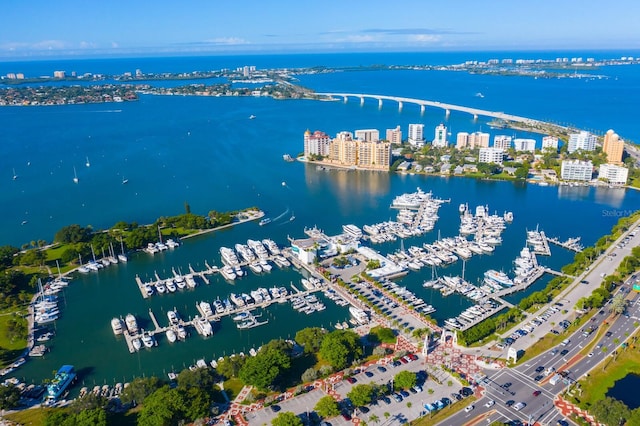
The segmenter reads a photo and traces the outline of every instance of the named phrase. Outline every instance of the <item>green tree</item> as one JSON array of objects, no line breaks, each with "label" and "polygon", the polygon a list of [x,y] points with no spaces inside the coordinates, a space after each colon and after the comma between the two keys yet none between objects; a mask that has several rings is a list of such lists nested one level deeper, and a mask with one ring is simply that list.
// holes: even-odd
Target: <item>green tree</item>
[{"label": "green tree", "polygon": [[630,417],[631,413],[628,407],[622,402],[610,397],[606,397],[593,403],[589,411],[595,417],[598,422],[610,425],[615,425],[624,424],[624,421]]},{"label": "green tree", "polygon": [[614,313],[619,314],[623,314],[626,309],[626,304],[625,295],[621,293],[617,293],[612,299],[611,303],[611,307]]},{"label": "green tree", "polygon": [[13,408],[17,407],[19,402],[21,392],[14,384],[10,384],[6,386],[0,386],[0,409],[4,410]]},{"label": "green tree", "polygon": [[160,388],[162,384],[158,378],[154,377],[148,378],[137,378],[131,381],[129,386],[126,387],[123,391],[120,398],[123,403],[127,404],[132,402],[136,404],[140,404],[144,402],[146,398]]},{"label": "green tree", "polygon": [[89,227],[84,228],[77,224],[73,224],[62,228],[55,234],[54,241],[61,243],[70,243],[87,242],[91,239],[92,229]]},{"label": "green tree", "polygon": [[349,365],[354,360],[362,355],[362,349],[360,346],[360,337],[354,332],[350,330],[337,330],[327,334],[323,340],[319,352],[321,357],[336,369],[342,369]]},{"label": "green tree", "polygon": [[198,368],[194,370],[185,369],[180,372],[177,377],[177,383],[179,388],[187,389],[193,387],[204,389],[209,392],[212,390],[215,383],[214,377],[211,370],[204,368]]},{"label": "green tree", "polygon": [[347,394],[347,396],[355,406],[363,406],[367,405],[371,403],[374,392],[374,387],[369,384],[358,384],[351,389]]},{"label": "green tree", "polygon": [[6,328],[6,335],[11,341],[18,340],[26,340],[28,333],[28,325],[26,320],[22,317],[15,315],[10,317],[7,321]]},{"label": "green tree", "polygon": [[407,389],[412,387],[416,385],[416,374],[412,372],[408,371],[401,371],[394,376],[393,384],[395,389]]},{"label": "green tree", "polygon": [[292,412],[282,412],[272,419],[271,424],[273,426],[303,426],[303,421]]},{"label": "green tree", "polygon": [[311,367],[307,369],[306,369],[302,375],[301,376],[301,381],[305,383],[310,382],[314,380],[318,377],[318,372],[315,368]]},{"label": "green tree", "polygon": [[217,373],[228,379],[234,377],[238,377],[240,371],[246,360],[246,358],[241,356],[236,356],[232,357],[226,356],[220,362],[219,360],[216,369]]},{"label": "green tree", "polygon": [[333,397],[326,395],[319,399],[314,408],[318,415],[324,418],[328,418],[332,417],[337,416],[340,412],[337,401]]},{"label": "green tree", "polygon": [[297,332],[295,336],[295,341],[299,344],[304,347],[304,351],[308,353],[317,353],[321,346],[323,339],[327,333],[327,330],[319,327],[308,327],[310,328],[305,328]]},{"label": "green tree", "polygon": [[167,426],[176,424],[183,419],[183,411],[187,404],[181,394],[175,389],[170,389],[167,384],[151,394],[146,398],[141,410],[138,415],[138,426]]},{"label": "green tree", "polygon": [[75,415],[75,421],[74,426],[107,426],[107,414],[105,410],[101,408],[93,408],[95,409],[85,410],[80,412]]},{"label": "green tree", "polygon": [[239,376],[245,383],[253,385],[262,390],[266,389],[273,385],[277,377],[291,366],[291,360],[289,355],[281,345],[276,341],[272,341],[261,349],[255,357],[248,358],[239,372]]},{"label": "green tree", "polygon": [[380,418],[377,415],[373,414],[369,416],[369,422],[376,424],[380,422]]},{"label": "green tree", "polygon": [[0,246],[0,267],[8,267],[12,265],[14,256],[21,251],[17,248],[9,245]]}]

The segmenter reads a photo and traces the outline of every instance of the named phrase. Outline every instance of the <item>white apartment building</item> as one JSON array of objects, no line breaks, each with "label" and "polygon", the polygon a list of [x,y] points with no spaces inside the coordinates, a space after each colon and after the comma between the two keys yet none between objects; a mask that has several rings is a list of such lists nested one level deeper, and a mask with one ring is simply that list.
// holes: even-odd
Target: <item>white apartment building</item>
[{"label": "white apartment building", "polygon": [[565,180],[589,181],[592,179],[593,169],[593,165],[591,161],[569,160],[563,160],[561,166],[561,178]]},{"label": "white apartment building", "polygon": [[523,151],[535,153],[535,149],[536,141],[533,139],[517,138],[513,140],[513,142],[515,151]]},{"label": "white apartment building", "polygon": [[444,124],[440,124],[435,128],[435,132],[434,137],[432,144],[433,147],[446,147],[448,143],[447,140],[447,129],[445,125]]},{"label": "white apartment building", "polygon": [[551,136],[546,136],[542,138],[542,150],[548,149],[552,149],[557,151],[559,145],[559,141],[557,137]]},{"label": "white apartment building", "polygon": [[394,144],[401,144],[402,142],[402,132],[400,126],[398,126],[394,129],[387,129],[386,132],[386,140],[391,143]]},{"label": "white apartment building", "polygon": [[599,168],[598,179],[604,179],[608,182],[614,184],[626,184],[628,177],[628,169],[624,167],[612,164],[602,164]]},{"label": "white apartment building", "polygon": [[587,151],[591,151],[595,150],[597,138],[596,136],[586,131],[581,131],[580,133],[570,134],[568,145],[568,152],[572,153],[578,150]]},{"label": "white apartment building", "polygon": [[503,165],[502,164],[504,154],[504,150],[500,148],[490,147],[485,148],[480,148],[478,158],[478,162],[483,163],[491,163]]},{"label": "white apartment building", "polygon": [[512,137],[511,136],[501,135],[495,135],[494,138],[493,147],[505,150],[507,150],[511,148],[512,141]]},{"label": "white apartment building", "polygon": [[424,135],[424,124],[409,124],[408,129],[408,140],[409,144],[415,147],[420,147],[424,146],[425,142]]},{"label": "white apartment building", "polygon": [[366,141],[377,141],[380,139],[379,136],[379,131],[376,129],[364,129],[360,130],[355,130],[355,138],[359,140]]},{"label": "white apartment building", "polygon": [[308,157],[311,155],[315,155],[325,157],[329,155],[329,148],[331,141],[330,136],[325,133],[321,131],[316,131],[312,133],[308,129],[304,134],[304,156]]}]

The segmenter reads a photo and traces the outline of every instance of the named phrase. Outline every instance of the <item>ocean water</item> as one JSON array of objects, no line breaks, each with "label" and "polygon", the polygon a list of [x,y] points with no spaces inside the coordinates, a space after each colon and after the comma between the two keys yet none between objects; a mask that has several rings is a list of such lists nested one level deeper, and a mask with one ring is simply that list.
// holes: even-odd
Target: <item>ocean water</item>
[{"label": "ocean water", "polygon": [[[348,317],[347,311],[328,302],[326,311],[308,316],[294,313],[288,305],[279,305],[263,312],[270,324],[252,330],[238,331],[226,320],[210,340],[194,336],[184,343],[171,345],[162,340],[157,348],[132,355],[112,333],[108,320],[134,312],[146,328],[150,325],[148,312],[151,308],[162,324],[166,323],[166,311],[176,307],[183,317],[196,315],[195,303],[258,287],[299,283],[300,273],[292,269],[240,279],[233,286],[219,279],[188,292],[143,300],[135,284],[135,275],[149,280],[156,272],[165,278],[175,269],[202,269],[205,261],[220,265],[219,248],[252,239],[271,237],[283,247],[288,237],[301,238],[305,227],[317,226],[330,234],[340,232],[342,224],[364,225],[395,217],[389,206],[393,197],[420,187],[452,202],[442,206],[436,229],[423,237],[405,240],[405,247],[458,233],[458,204],[488,205],[491,212],[514,211],[515,220],[503,234],[504,242],[492,255],[473,258],[465,264],[465,277],[475,283],[487,268],[511,270],[513,260],[524,245],[527,229],[539,228],[561,239],[580,236],[585,246],[593,243],[626,213],[640,206],[639,192],[604,188],[543,187],[513,183],[342,170],[318,170],[313,166],[282,161],[282,153],[301,153],[303,132],[308,128],[329,133],[366,128],[384,129],[422,121],[428,130],[445,121],[450,132],[483,130],[495,135],[482,118],[476,121],[469,115],[453,112],[447,120],[442,111],[431,109],[421,116],[418,108],[407,105],[399,112],[397,105],[353,102],[279,101],[266,98],[214,98],[171,96],[142,96],[138,102],[50,107],[0,107],[0,121],[3,131],[0,149],[0,233],[3,244],[19,245],[37,239],[52,240],[57,229],[72,223],[103,229],[121,220],[149,224],[159,216],[183,213],[186,201],[194,213],[205,214],[210,210],[225,211],[257,206],[277,221],[263,227],[250,223],[188,241],[175,251],[154,257],[140,253],[126,265],[113,266],[97,274],[78,277],[64,293],[64,315],[55,325],[57,336],[50,342],[51,350],[44,358],[30,361],[18,371],[28,381],[45,379],[62,364],[71,363],[81,370],[86,386],[132,379],[135,375],[163,374],[203,358],[209,359],[249,349],[276,337],[292,337],[299,328],[311,325],[329,326]],[[639,92],[638,78],[630,67],[611,67],[611,78],[599,80],[550,80],[515,77],[476,76],[463,73],[398,71],[349,72],[299,77],[302,84],[320,91],[343,91],[408,96],[592,126],[602,132],[611,127],[623,135],[640,135],[631,107]],[[464,57],[397,54],[378,55],[202,58],[150,58],[60,63],[1,63],[0,73],[32,70],[35,76],[62,69],[108,74],[138,68],[155,72],[221,68],[255,64],[263,67],[308,66],[321,59],[327,66],[384,63],[435,63]],[[433,316],[441,321],[467,307],[470,302],[456,296],[445,298],[420,286],[431,275],[427,270],[405,276],[401,282],[439,309]],[[556,269],[571,260],[573,253],[552,246],[552,256],[539,262]],[[461,263],[438,271],[440,275],[461,273]],[[399,249],[399,242],[373,247],[385,253]],[[545,276],[527,292],[543,287],[550,277]],[[74,168],[80,183],[73,184]]]}]

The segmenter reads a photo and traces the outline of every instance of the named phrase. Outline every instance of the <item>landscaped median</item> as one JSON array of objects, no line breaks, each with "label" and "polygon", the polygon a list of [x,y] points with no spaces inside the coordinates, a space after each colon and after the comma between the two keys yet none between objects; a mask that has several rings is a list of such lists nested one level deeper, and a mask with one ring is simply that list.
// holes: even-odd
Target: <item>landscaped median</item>
[{"label": "landscaped median", "polygon": [[432,412],[409,423],[412,426],[430,426],[435,425],[462,410],[467,406],[478,399],[474,396],[470,396],[445,407],[437,412]]}]

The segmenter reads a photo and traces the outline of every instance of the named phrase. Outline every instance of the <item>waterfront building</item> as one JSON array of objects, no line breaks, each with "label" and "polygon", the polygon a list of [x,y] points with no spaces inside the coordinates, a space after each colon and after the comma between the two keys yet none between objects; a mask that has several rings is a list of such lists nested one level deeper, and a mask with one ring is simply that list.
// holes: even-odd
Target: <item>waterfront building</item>
[{"label": "waterfront building", "polygon": [[402,142],[402,133],[401,128],[402,127],[398,126],[394,129],[387,129],[386,132],[386,140],[391,143],[394,144],[401,144]]},{"label": "waterfront building", "polygon": [[598,179],[602,179],[612,184],[619,184],[623,185],[626,184],[628,177],[628,169],[624,167],[613,164],[602,164],[599,169]]},{"label": "waterfront building", "polygon": [[535,153],[535,147],[536,141],[533,139],[517,138],[513,140],[514,146],[515,151],[523,151]]},{"label": "waterfront building", "polygon": [[379,136],[379,131],[376,129],[363,129],[361,130],[356,130],[355,133],[355,138],[359,140],[366,141],[377,141],[380,139]]},{"label": "waterfront building", "polygon": [[432,142],[433,147],[446,147],[448,143],[447,140],[447,129],[445,125],[441,123],[441,124],[436,127],[435,129],[435,133],[434,138]]},{"label": "waterfront building", "polygon": [[553,136],[546,136],[542,138],[542,150],[548,149],[552,149],[556,151],[558,150],[559,143],[558,142],[558,138]]},{"label": "waterfront building", "polygon": [[590,181],[592,177],[593,171],[593,165],[591,161],[569,160],[563,160],[561,166],[561,178],[565,180]]},{"label": "waterfront building", "polygon": [[602,146],[603,152],[607,154],[607,163],[612,164],[621,165],[624,151],[624,141],[611,129],[606,132]]},{"label": "waterfront building", "polygon": [[503,158],[504,154],[504,150],[500,148],[490,147],[480,148],[479,153],[478,162],[483,163],[492,163],[502,165]]},{"label": "waterfront building", "polygon": [[578,150],[587,151],[591,151],[595,150],[597,138],[596,136],[586,131],[582,131],[579,133],[570,134],[568,144],[568,152],[572,153]]},{"label": "waterfront building", "polygon": [[54,78],[65,78],[66,74],[65,71],[54,71]]},{"label": "waterfront building", "polygon": [[304,156],[307,158],[312,155],[320,156],[325,157],[329,155],[329,148],[331,141],[330,136],[323,132],[316,130],[313,134],[308,129],[304,134]]},{"label": "waterfront building", "polygon": [[420,147],[424,146],[425,142],[424,135],[424,124],[409,124],[408,131],[408,140],[409,144],[415,147]]},{"label": "waterfront building", "polygon": [[488,133],[478,132],[473,133],[469,134],[468,141],[469,148],[473,149],[477,147],[478,148],[485,148],[489,147],[489,140],[490,136]]},{"label": "waterfront building", "polygon": [[507,150],[511,148],[512,138],[511,136],[503,135],[495,135],[494,138],[493,147],[505,150]]},{"label": "waterfront building", "polygon": [[370,140],[354,139],[350,132],[341,132],[330,142],[328,161],[341,166],[356,167],[365,169],[382,170],[389,170],[392,158],[391,143],[378,140]]},{"label": "waterfront building", "polygon": [[456,149],[461,150],[459,149],[464,149],[468,147],[469,134],[466,132],[458,132],[456,138]]}]

